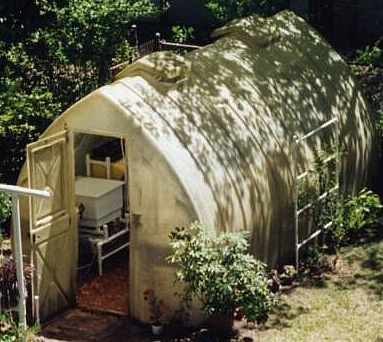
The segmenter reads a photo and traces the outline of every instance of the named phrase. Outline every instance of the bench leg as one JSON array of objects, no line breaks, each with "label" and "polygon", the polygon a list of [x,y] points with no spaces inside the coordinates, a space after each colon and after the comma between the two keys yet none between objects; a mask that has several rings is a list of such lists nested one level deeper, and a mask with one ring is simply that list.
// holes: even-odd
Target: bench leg
[{"label": "bench leg", "polygon": [[97,243],[97,256],[98,266],[98,270],[99,276],[102,276],[103,272],[102,267],[102,245],[101,243]]}]

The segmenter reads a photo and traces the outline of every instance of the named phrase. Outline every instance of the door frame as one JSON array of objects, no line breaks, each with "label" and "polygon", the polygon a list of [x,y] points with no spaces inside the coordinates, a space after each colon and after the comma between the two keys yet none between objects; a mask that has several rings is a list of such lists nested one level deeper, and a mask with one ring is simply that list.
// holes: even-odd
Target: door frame
[{"label": "door frame", "polygon": [[[121,146],[123,149],[122,153],[122,157],[124,161],[124,179],[125,183],[123,187],[123,209],[125,214],[130,205],[131,201],[130,182],[130,142],[125,135],[123,135],[107,131],[98,130],[92,129],[72,129],[73,139],[73,156],[72,158],[73,162],[74,178],[76,177],[75,154],[75,145],[76,135],[88,135],[99,136],[107,138],[113,138],[118,139],[123,142]],[[128,251],[129,259],[126,264],[129,274],[129,288],[130,286],[131,279],[130,274],[130,259],[131,261],[130,253],[131,249],[129,245]],[[131,226],[131,218],[128,214],[126,218],[126,224]],[[77,244],[77,248],[78,248],[80,240],[78,238]],[[76,295],[78,292],[78,288],[76,285]],[[128,296],[129,303],[130,307],[130,298]],[[132,240],[130,235],[130,244]],[[78,224],[76,228],[78,231]]]}]

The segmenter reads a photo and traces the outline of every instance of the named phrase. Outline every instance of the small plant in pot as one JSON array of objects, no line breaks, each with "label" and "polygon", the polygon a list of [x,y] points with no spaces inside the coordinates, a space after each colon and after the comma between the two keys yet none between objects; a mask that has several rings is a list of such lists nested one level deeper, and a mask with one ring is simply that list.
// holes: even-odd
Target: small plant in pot
[{"label": "small plant in pot", "polygon": [[297,274],[297,272],[294,266],[290,265],[285,265],[283,268],[283,272],[280,276],[280,279],[281,285],[288,286],[292,285],[295,278],[296,278]]},{"label": "small plant in pot", "polygon": [[184,289],[180,295],[181,302],[190,309],[192,301],[196,299],[202,303],[202,309],[213,325],[218,322],[222,323],[216,325],[218,331],[225,333],[231,331],[235,312],[239,309],[248,321],[261,323],[266,321],[269,313],[275,305],[275,299],[268,287],[265,265],[256,259],[248,253],[249,246],[246,232],[226,233],[214,238],[206,233],[202,225],[198,223],[193,223],[187,228],[178,228],[170,234],[170,244],[173,249],[173,254],[167,259],[172,263],[178,265],[179,269],[176,273],[176,281],[182,283]]},{"label": "small plant in pot", "polygon": [[153,334],[158,335],[162,333],[164,322],[165,324],[165,310],[166,308],[163,299],[159,299],[156,295],[153,289],[148,288],[144,291],[143,296],[144,294],[144,300],[148,302],[149,308],[149,317],[152,329]]}]

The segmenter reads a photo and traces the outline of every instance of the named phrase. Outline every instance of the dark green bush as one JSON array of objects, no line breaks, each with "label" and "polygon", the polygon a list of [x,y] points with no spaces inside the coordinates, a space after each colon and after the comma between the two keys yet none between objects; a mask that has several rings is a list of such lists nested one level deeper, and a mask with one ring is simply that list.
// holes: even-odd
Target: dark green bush
[{"label": "dark green bush", "polygon": [[25,328],[20,326],[12,317],[12,316],[4,313],[0,314],[0,342],[42,342],[45,340],[36,335],[40,329],[38,326],[34,326]]},{"label": "dark green bush", "polygon": [[336,211],[333,224],[326,233],[327,241],[336,248],[357,242],[363,239],[371,238],[377,234],[380,233],[383,213],[379,196],[373,193],[371,190],[363,189],[355,196],[347,196],[343,198],[340,198],[336,204]]},{"label": "dark green bush", "polygon": [[176,281],[185,285],[184,290],[180,295],[181,301],[186,307],[190,307],[192,300],[196,299],[201,301],[203,310],[207,316],[216,315],[234,317],[235,309],[240,309],[248,321],[265,321],[274,305],[274,298],[267,285],[267,278],[264,264],[248,254],[248,242],[245,233],[226,233],[214,238],[206,233],[203,227],[199,223],[195,223],[186,228],[178,228],[170,234],[170,244],[173,249],[173,255],[169,257],[169,261],[179,266],[179,270],[176,274]]},{"label": "dark green bush", "polygon": [[[9,257],[0,258],[0,280],[1,302],[1,309],[9,309],[17,303],[18,295],[17,281],[16,272],[16,264],[13,258]],[[28,289],[31,282],[32,276],[34,269],[30,264],[24,263],[24,271],[25,283]]]}]

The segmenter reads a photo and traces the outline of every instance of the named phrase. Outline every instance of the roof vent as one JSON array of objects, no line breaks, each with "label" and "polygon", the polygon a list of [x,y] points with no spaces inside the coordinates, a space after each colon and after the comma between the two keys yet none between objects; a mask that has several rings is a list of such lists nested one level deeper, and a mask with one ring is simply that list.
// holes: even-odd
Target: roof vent
[{"label": "roof vent", "polygon": [[191,62],[186,60],[185,58],[170,51],[159,51],[146,56],[136,61],[127,67],[116,76],[116,80],[128,76],[140,76],[144,77],[148,75],[154,78],[158,81],[169,84],[174,84],[188,76],[191,66]]}]

